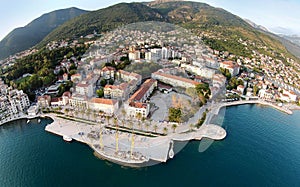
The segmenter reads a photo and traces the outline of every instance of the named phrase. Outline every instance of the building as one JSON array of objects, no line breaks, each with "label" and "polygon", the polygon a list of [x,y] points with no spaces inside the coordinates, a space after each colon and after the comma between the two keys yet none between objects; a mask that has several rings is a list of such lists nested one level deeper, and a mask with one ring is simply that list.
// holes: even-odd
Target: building
[{"label": "building", "polygon": [[232,76],[234,76],[238,75],[240,70],[240,66],[238,64],[234,64],[233,61],[224,61],[220,63],[220,68],[222,68],[226,69],[230,72]]},{"label": "building", "polygon": [[92,97],[93,95],[93,88],[92,84],[80,83],[79,82],[76,86],[76,92],[79,94],[84,95],[88,97]]},{"label": "building", "polygon": [[200,76],[203,77],[210,79],[212,79],[214,74],[215,74],[215,70],[209,68],[203,67],[199,67],[188,64],[183,64],[180,66],[186,69],[186,71],[188,71],[195,74]]},{"label": "building", "polygon": [[65,73],[63,75],[63,80],[66,81],[68,80],[68,75],[69,74]]},{"label": "building", "polygon": [[141,117],[146,118],[148,116],[150,109],[150,105],[147,103],[135,102],[132,102],[125,104],[125,109],[127,113],[127,116],[132,117],[137,117],[137,114],[141,113]]},{"label": "building", "polygon": [[114,67],[106,66],[105,67],[104,66],[100,72],[100,76],[104,78],[105,79],[114,79],[114,77],[116,69]]},{"label": "building", "polygon": [[31,116],[36,116],[39,110],[39,107],[35,105],[33,106],[31,106],[27,111],[28,115]]},{"label": "building", "polygon": [[215,74],[213,77],[213,87],[221,88],[221,87],[225,86],[226,81],[226,77],[221,74]]},{"label": "building", "polygon": [[74,108],[76,108],[87,109],[88,107],[88,101],[86,96],[85,95],[75,94],[74,94],[70,97],[69,102],[70,106]]},{"label": "building", "polygon": [[82,76],[79,74],[75,74],[71,76],[71,81],[74,82],[78,82],[82,81]]},{"label": "building", "polygon": [[46,94],[51,94],[55,95],[59,93],[59,88],[60,84],[55,84],[57,85],[52,85],[47,89]]},{"label": "building", "polygon": [[67,92],[64,92],[62,96],[62,102],[65,107],[68,103],[69,105],[69,99],[71,98],[71,94],[68,90]]},{"label": "building", "polygon": [[122,83],[119,85],[106,85],[104,88],[104,97],[106,98],[110,98],[120,100],[126,100],[128,98],[129,92],[129,84],[127,83]]},{"label": "building", "polygon": [[270,101],[274,99],[274,94],[272,94],[272,92],[268,90],[262,89],[260,89],[258,95],[261,99],[262,99]]},{"label": "building", "polygon": [[89,102],[89,108],[96,111],[102,111],[107,114],[112,115],[116,113],[119,107],[118,101],[116,100],[110,99],[96,98],[92,98]]},{"label": "building", "polygon": [[135,93],[129,98],[129,102],[145,102],[150,95],[151,95],[153,91],[157,86],[157,81],[154,79],[147,79]]},{"label": "building", "polygon": [[175,87],[180,87],[187,88],[191,87],[195,88],[200,83],[193,80],[177,76],[164,73],[158,71],[153,73],[152,73],[151,77],[154,79],[158,80],[164,83],[169,84]]},{"label": "building", "polygon": [[44,96],[39,96],[37,99],[37,105],[42,108],[46,108],[50,106],[51,102],[51,96],[49,95],[42,95]]},{"label": "building", "polygon": [[243,94],[245,89],[246,88],[242,85],[238,85],[237,87],[237,91],[241,94]]},{"label": "building", "polygon": [[51,106],[54,107],[63,106],[63,101],[62,97],[54,97],[56,98],[51,98]]},{"label": "building", "polygon": [[119,70],[117,73],[117,75],[119,79],[123,79],[124,81],[129,82],[132,80],[136,80],[137,81],[137,85],[140,85],[142,80],[142,76],[136,73],[130,72],[132,73],[123,70]]}]

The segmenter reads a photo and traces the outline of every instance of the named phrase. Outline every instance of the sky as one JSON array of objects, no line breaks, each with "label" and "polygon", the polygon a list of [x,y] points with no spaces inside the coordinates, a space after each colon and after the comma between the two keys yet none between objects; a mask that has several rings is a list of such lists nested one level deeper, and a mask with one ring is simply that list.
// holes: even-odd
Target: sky
[{"label": "sky", "polygon": [[[261,25],[273,32],[277,33],[281,33],[289,35],[295,34],[300,35],[300,18],[300,6],[300,0],[226,0],[191,0],[193,1],[204,2],[216,7],[222,8],[242,18],[248,19],[259,25]],[[121,2],[132,2],[133,0],[59,0],[1,0],[0,13],[0,41],[10,32],[15,28],[24,26],[45,13],[64,8],[75,7],[86,10],[95,10],[109,6]],[[136,2],[143,2],[149,0],[134,0]]]}]

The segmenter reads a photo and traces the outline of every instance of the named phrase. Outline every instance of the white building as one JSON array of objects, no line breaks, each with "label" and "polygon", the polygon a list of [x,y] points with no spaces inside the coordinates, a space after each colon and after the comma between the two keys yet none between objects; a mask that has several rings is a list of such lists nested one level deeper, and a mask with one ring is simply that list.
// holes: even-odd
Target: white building
[{"label": "white building", "polygon": [[158,80],[164,83],[169,84],[175,87],[181,87],[185,88],[194,87],[195,89],[196,85],[200,84],[201,83],[194,81],[193,80],[181,77],[168,74],[157,71],[157,72],[152,73],[151,77],[154,79]]},{"label": "white building", "polygon": [[132,117],[137,117],[137,114],[141,113],[141,117],[147,118],[146,117],[148,116],[150,109],[150,105],[147,103],[136,102],[133,102],[129,103],[128,105],[128,103],[124,105],[125,107],[126,113],[127,111],[127,116]]},{"label": "white building", "polygon": [[93,88],[92,84],[80,83],[79,82],[76,86],[76,92],[79,94],[84,95],[88,97],[94,96],[93,95]]},{"label": "white building", "polygon": [[238,64],[234,64],[233,61],[224,61],[220,63],[220,68],[228,69],[228,71],[232,74],[230,75],[234,76],[238,75],[240,70],[240,66]]},{"label": "white building", "polygon": [[119,107],[118,102],[117,100],[110,99],[96,98],[92,98],[89,102],[89,108],[96,111],[102,111],[106,113],[107,114],[111,115],[116,113]]}]

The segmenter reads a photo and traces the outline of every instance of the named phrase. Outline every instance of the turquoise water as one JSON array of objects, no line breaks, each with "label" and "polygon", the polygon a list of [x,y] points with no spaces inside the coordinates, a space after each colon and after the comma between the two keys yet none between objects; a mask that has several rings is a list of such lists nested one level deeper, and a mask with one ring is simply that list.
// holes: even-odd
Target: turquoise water
[{"label": "turquoise water", "polygon": [[0,186],[110,186],[229,186],[300,186],[300,110],[290,116],[269,108],[252,105],[244,105],[227,108],[223,127],[227,129],[228,137],[222,141],[215,141],[209,149],[202,153],[198,152],[199,142],[194,141],[189,143],[186,147],[169,162],[151,167],[138,169],[125,168],[118,165],[97,159],[93,154],[92,150],[87,146],[76,142],[68,143],[64,142],[62,138],[48,133],[44,131],[44,126],[52,120],[45,119],[39,124],[34,119],[27,125],[26,120],[22,120],[1,126],[0,131]]}]

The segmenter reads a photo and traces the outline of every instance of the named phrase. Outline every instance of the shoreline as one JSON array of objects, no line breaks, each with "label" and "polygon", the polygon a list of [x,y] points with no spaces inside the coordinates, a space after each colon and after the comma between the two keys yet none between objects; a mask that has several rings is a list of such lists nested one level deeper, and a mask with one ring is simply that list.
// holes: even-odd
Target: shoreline
[{"label": "shoreline", "polygon": [[[217,116],[221,108],[226,107],[242,105],[249,104],[259,104],[270,107],[279,111],[285,113],[289,115],[292,115],[293,113],[292,111],[293,109],[286,108],[285,106],[279,107],[281,106],[275,105],[273,104],[263,100],[249,100],[245,101],[239,101],[229,102],[217,104],[217,105],[212,107],[212,110],[216,110],[215,111],[214,115],[215,113]],[[300,111],[300,108],[299,109]]]},{"label": "shoreline", "polygon": [[33,116],[23,115],[24,116],[20,116],[15,118],[11,118],[7,120],[3,121],[1,119],[0,124],[0,126],[4,125],[8,123],[23,119],[29,120],[37,118],[40,118],[41,116],[42,115],[37,115]]}]

